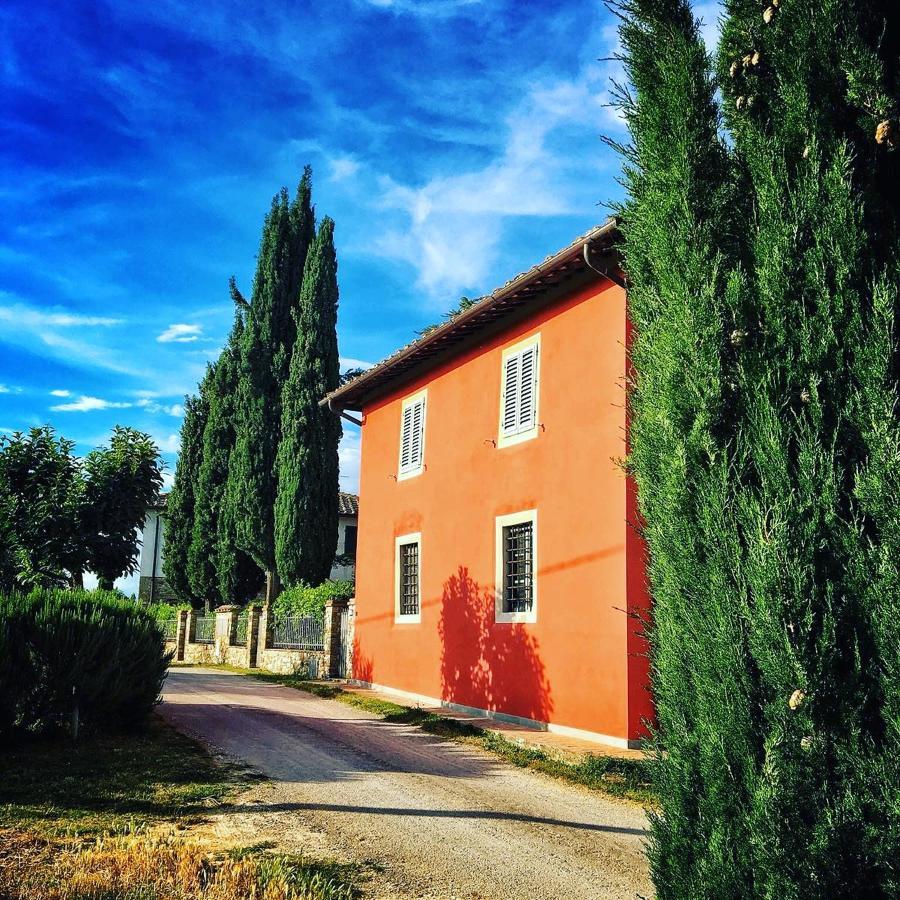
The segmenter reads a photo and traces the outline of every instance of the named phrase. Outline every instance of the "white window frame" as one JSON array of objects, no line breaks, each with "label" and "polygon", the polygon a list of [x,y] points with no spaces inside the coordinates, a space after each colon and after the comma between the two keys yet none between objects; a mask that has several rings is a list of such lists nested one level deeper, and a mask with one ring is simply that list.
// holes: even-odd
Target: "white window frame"
[{"label": "white window frame", "polygon": [[[427,412],[427,388],[404,399],[401,405],[398,460],[398,471],[397,480],[400,481],[415,477],[421,474],[424,470],[425,441]],[[421,402],[422,406],[421,445],[420,459],[416,465],[403,466],[403,423],[406,410]]]},{"label": "white window frame", "polygon": [[[394,571],[395,623],[401,623],[415,624],[421,622],[422,598],[422,546],[421,533],[417,532],[395,537]],[[404,615],[400,613],[401,588],[401,546],[416,543],[418,547],[418,613]]]},{"label": "white window frame", "polygon": [[[533,439],[538,435],[539,429],[540,362],[541,358],[541,334],[538,332],[519,342],[504,349],[501,358],[501,370],[497,448],[509,446]],[[532,347],[535,349],[533,408],[533,424],[525,428],[518,427],[515,431],[504,431],[504,417],[507,371],[507,364],[509,359]]]},{"label": "white window frame", "polygon": [[[535,623],[537,619],[538,596],[537,587],[538,557],[538,513],[536,509],[532,509],[495,517],[495,623]],[[532,526],[532,609],[526,612],[505,612],[504,594],[505,576],[505,556],[504,527],[531,522]]]}]

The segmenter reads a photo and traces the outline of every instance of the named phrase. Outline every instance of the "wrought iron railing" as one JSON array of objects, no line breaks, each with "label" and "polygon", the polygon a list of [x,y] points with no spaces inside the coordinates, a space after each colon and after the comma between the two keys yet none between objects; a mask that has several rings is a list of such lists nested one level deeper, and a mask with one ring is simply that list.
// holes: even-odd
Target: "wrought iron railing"
[{"label": "wrought iron railing", "polygon": [[283,649],[324,650],[324,623],[318,619],[310,617],[286,617],[274,621],[272,635],[273,639],[272,644],[273,648]]},{"label": "wrought iron railing", "polygon": [[216,616],[202,616],[196,618],[195,622],[194,639],[194,643],[210,644],[214,643],[215,630],[216,620]]},{"label": "wrought iron railing", "polygon": [[164,621],[161,624],[164,640],[170,642],[174,642],[177,636],[178,618],[172,618]]},{"label": "wrought iron railing", "polygon": [[246,646],[248,633],[248,613],[245,612],[238,615],[235,622],[235,628],[234,633],[233,646]]}]

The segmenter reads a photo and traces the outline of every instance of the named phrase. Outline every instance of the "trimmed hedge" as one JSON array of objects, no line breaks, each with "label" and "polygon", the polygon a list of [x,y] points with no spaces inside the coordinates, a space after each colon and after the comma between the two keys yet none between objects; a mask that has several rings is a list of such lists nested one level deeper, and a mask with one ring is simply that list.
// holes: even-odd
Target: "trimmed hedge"
[{"label": "trimmed hedge", "polygon": [[81,727],[97,730],[127,727],[141,723],[157,701],[171,655],[165,652],[162,631],[154,617],[143,608],[110,592],[44,590],[26,594],[0,595],[0,740],[15,736],[42,734],[71,728],[76,718]]},{"label": "trimmed hedge", "polygon": [[274,611],[277,617],[287,616],[312,617],[323,620],[326,601],[330,599],[348,599],[354,596],[355,587],[354,582],[347,580],[327,580],[314,588],[301,584],[284,590],[274,602]]}]

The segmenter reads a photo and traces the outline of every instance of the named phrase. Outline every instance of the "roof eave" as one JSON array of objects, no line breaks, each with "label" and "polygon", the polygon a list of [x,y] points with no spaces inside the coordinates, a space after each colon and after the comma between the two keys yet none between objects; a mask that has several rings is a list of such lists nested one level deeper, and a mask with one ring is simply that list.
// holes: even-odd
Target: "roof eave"
[{"label": "roof eave", "polygon": [[443,351],[441,345],[448,336],[467,330],[470,325],[483,317],[488,325],[492,321],[488,314],[525,289],[539,284],[544,278],[565,269],[566,265],[582,255],[585,247],[598,242],[613,244],[618,232],[618,221],[610,218],[549,258],[497,289],[481,301],[425,335],[324,397],[319,403],[336,411],[361,408],[361,401],[390,390],[387,383],[390,371],[417,356],[427,359],[425,352],[433,348],[434,356]]}]

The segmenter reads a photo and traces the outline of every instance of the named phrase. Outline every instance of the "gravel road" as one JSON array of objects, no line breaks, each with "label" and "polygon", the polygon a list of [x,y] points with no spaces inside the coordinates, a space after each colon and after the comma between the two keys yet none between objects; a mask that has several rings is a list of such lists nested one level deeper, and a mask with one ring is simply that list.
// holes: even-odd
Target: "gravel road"
[{"label": "gravel road", "polygon": [[381,897],[584,899],[652,897],[643,850],[647,820],[639,809],[507,764],[471,746],[442,740],[407,726],[389,724],[350,706],[287,688],[213,670],[174,669],[166,680],[160,713],[176,727],[253,766],[272,780],[251,810],[277,820],[286,832],[317,834],[342,858],[373,863],[380,873],[370,892]]}]

